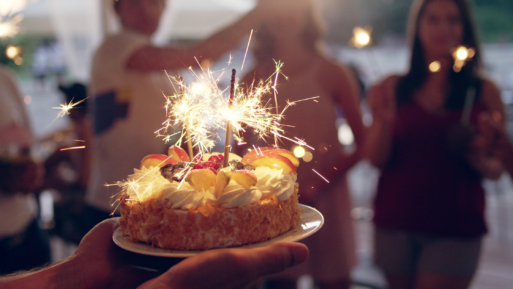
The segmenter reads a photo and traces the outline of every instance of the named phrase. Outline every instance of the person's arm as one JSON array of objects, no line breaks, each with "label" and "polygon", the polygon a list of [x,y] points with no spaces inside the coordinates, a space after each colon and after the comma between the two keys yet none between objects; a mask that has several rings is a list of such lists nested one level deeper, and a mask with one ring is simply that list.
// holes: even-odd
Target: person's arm
[{"label": "person's arm", "polygon": [[[493,145],[485,132],[478,130],[478,134],[473,140],[468,157],[470,163],[483,177],[494,180],[498,179],[504,170],[504,162],[490,151]],[[494,83],[488,80],[483,80],[482,93],[482,101],[487,109],[488,113],[497,119],[497,125],[503,129],[504,127],[505,112],[504,105],[500,97],[500,92]]]},{"label": "person's arm", "polygon": [[[323,84],[330,86],[335,103],[339,104],[343,111],[345,118],[349,125],[354,136],[354,141],[356,145],[356,149],[353,153],[345,155],[333,161],[333,166],[325,166],[327,169],[324,176],[328,178],[331,175],[335,176],[348,170],[362,158],[365,144],[366,134],[366,130],[363,124],[360,106],[361,94],[355,76],[345,67],[341,67],[330,62],[323,71],[322,79],[327,81]],[[337,166],[337,171],[332,168]]]},{"label": "person's arm", "polygon": [[395,116],[396,105],[395,96],[395,85],[397,81],[397,76],[391,76],[381,83],[372,87],[367,96],[368,101],[373,117],[373,122],[369,130],[365,151],[365,156],[371,164],[378,168],[382,168],[385,165],[389,158],[392,144],[392,129]]},{"label": "person's arm", "polygon": [[[258,249],[228,249],[210,250],[189,258],[175,265],[155,279],[159,275],[156,271],[130,265],[137,259],[147,257],[126,251],[116,246],[112,240],[112,234],[118,226],[118,220],[115,218],[106,220],[96,226],[83,238],[79,246],[73,255],[51,266],[38,271],[0,277],[0,288],[10,289],[27,288],[71,288],[75,289],[90,288],[134,288],[142,284],[141,288],[171,288],[175,289],[206,288],[241,288],[245,285],[268,274],[278,273],[289,267],[294,266],[305,261],[308,256],[308,249],[304,245],[297,243],[280,243]],[[174,259],[164,259],[170,263]]]},{"label": "person's arm", "polygon": [[338,177],[346,172],[362,158],[365,146],[366,134],[366,130],[363,124],[359,102],[361,98],[360,92],[354,75],[348,70],[324,59],[324,64],[319,77],[318,81],[331,92],[334,102],[340,105],[344,113],[345,118],[353,133],[356,148],[351,154],[344,154],[337,158],[331,159],[329,163],[325,163],[318,173],[328,180],[329,183],[322,178],[311,178],[312,182],[301,185],[301,202],[310,205],[315,205],[314,201],[317,194],[324,191],[337,184]]},{"label": "person's arm", "polygon": [[269,13],[272,13],[271,5],[266,1],[261,0],[255,9],[252,10],[234,23],[218,32],[195,46],[187,48],[160,47],[146,46],[136,51],[127,61],[127,68],[135,70],[150,70],[173,69],[179,69],[198,65],[195,58],[196,57],[200,62],[205,59],[216,59],[238,44],[243,36],[250,33],[251,29],[255,29]]}]

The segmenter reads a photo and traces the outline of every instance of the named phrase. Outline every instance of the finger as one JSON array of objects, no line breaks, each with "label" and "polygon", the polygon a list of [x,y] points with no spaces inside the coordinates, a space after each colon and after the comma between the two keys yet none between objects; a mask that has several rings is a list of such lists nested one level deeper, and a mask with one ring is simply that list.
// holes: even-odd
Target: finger
[{"label": "finger", "polygon": [[308,248],[302,244],[296,243],[280,243],[263,248],[250,250],[244,249],[224,249],[208,251],[190,258],[175,266],[155,280],[153,286],[161,286],[165,285],[170,287],[140,287],[143,288],[186,288],[241,288],[256,279],[263,276],[280,272],[288,268],[303,262],[308,258]]}]

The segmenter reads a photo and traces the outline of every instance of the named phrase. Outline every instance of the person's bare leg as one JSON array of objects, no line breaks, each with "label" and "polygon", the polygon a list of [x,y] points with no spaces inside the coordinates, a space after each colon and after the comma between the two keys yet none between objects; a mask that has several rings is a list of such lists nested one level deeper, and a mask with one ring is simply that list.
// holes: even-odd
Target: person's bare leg
[{"label": "person's bare leg", "polygon": [[413,289],[414,287],[415,281],[415,277],[412,275],[398,274],[394,274],[386,273],[386,278],[390,289]]},{"label": "person's bare leg", "polygon": [[458,277],[425,272],[419,272],[415,283],[415,289],[467,289],[472,281],[472,276],[468,277]]}]

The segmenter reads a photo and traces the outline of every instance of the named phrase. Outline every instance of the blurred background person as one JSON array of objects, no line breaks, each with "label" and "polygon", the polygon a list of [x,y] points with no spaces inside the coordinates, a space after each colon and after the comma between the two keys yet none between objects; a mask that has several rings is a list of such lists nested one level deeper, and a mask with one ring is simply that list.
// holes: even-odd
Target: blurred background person
[{"label": "blurred background person", "polygon": [[28,270],[34,267],[50,262],[50,250],[47,236],[40,229],[37,218],[38,209],[36,199],[33,193],[42,183],[42,171],[41,166],[33,161],[30,156],[30,147],[33,141],[29,119],[25,110],[20,92],[12,72],[3,66],[0,66],[0,276],[21,270]]},{"label": "blurred background person", "polygon": [[[287,105],[287,101],[296,101],[320,95],[316,102],[300,103],[289,109],[285,115],[284,126],[287,134],[303,140],[316,151],[312,151],[304,147],[313,158],[304,160],[298,168],[300,203],[307,204],[321,211],[325,218],[324,227],[314,235],[304,240],[311,253],[306,263],[272,278],[268,282],[268,288],[296,288],[296,280],[302,275],[311,274],[320,288],[350,288],[350,272],[355,263],[354,233],[350,215],[351,205],[346,179],[346,172],[360,159],[365,134],[359,108],[360,90],[353,74],[347,67],[338,65],[327,58],[322,51],[323,28],[317,9],[312,0],[281,0],[274,2],[274,7],[279,14],[260,26],[254,34],[253,52],[255,63],[254,70],[246,74],[243,85],[249,87],[253,81],[265,80],[276,71],[275,60],[280,60],[284,65],[281,72],[288,77],[288,81],[280,77],[278,84],[278,105],[281,110]],[[335,108],[341,108],[354,134],[356,150],[349,154],[345,153],[337,137]],[[265,144],[252,141],[248,133],[249,145],[268,146]],[[314,169],[329,180],[329,184],[311,170]],[[290,146],[286,143],[285,148],[294,151],[295,145]]]},{"label": "blurred background person", "polygon": [[33,53],[33,57],[31,65],[32,67],[32,72],[33,76],[36,80],[36,85],[39,90],[44,90],[46,86],[47,77],[50,70],[50,66],[52,55],[52,51],[48,44],[48,40],[43,40],[36,48]]},{"label": "blurred background person", "polygon": [[85,207],[84,199],[90,172],[91,152],[90,146],[91,142],[91,126],[88,114],[88,99],[86,86],[80,83],[73,83],[66,86],[61,84],[58,88],[64,97],[64,103],[80,103],[69,110],[68,116],[71,121],[67,127],[54,133],[48,138],[40,141],[52,141],[57,134],[63,140],[58,142],[55,151],[44,161],[45,175],[42,189],[53,189],[56,194],[54,207],[55,225],[52,231],[65,240],[78,244],[82,237],[87,232],[84,215]]},{"label": "blurred background person", "polygon": [[104,186],[124,179],[134,168],[138,168],[141,160],[145,155],[166,152],[166,144],[154,134],[166,119],[163,94],[170,95],[174,93],[170,81],[162,70],[169,69],[171,74],[180,69],[198,65],[197,61],[216,59],[239,43],[240,39],[270,14],[270,0],[262,0],[255,8],[230,26],[220,31],[201,43],[189,48],[157,47],[151,44],[150,39],[158,27],[159,21],[167,1],[163,0],[121,0],[112,2],[123,27],[122,32],[105,39],[96,52],[93,59],[90,85],[91,93],[94,140],[93,145],[91,177],[86,198],[89,223],[90,227],[108,217],[115,209],[111,205],[115,200],[111,197],[116,193],[115,188],[110,191]]},{"label": "blurred background person", "polygon": [[[504,111],[499,92],[495,85],[481,75],[481,52],[467,2],[463,0],[418,0],[413,3],[410,16],[411,56],[409,71],[403,76],[392,75],[369,91],[369,101],[374,120],[368,139],[368,159],[381,170],[375,202],[375,261],[386,273],[390,288],[468,288],[477,267],[483,235],[487,232],[484,216],[485,196],[481,182],[483,178],[499,178],[502,168],[499,162],[490,155],[485,147],[472,146],[472,140],[479,114],[483,112],[498,113],[503,120]],[[475,49],[475,54],[458,72],[452,54],[459,45]],[[470,124],[466,125],[463,116],[465,103],[469,104]]]}]

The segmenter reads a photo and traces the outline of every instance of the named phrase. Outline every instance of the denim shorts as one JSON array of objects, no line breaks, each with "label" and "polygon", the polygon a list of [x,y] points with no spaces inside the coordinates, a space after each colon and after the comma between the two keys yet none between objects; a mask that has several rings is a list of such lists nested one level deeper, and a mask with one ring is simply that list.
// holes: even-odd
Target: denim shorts
[{"label": "denim shorts", "polygon": [[375,263],[382,268],[385,273],[395,274],[414,275],[420,272],[424,272],[457,277],[468,277],[473,276],[477,269],[482,241],[482,236],[469,238],[437,236],[380,228],[376,228],[375,235]]}]

